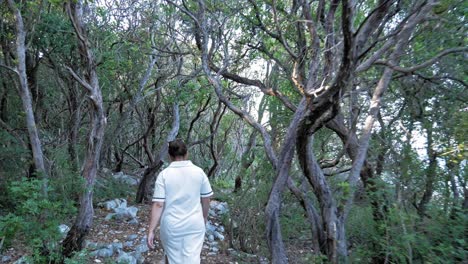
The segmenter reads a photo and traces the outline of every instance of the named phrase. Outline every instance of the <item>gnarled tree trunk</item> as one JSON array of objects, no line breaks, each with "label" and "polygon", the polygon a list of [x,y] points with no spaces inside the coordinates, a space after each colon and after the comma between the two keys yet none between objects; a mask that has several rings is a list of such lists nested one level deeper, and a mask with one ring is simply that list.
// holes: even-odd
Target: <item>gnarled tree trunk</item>
[{"label": "gnarled tree trunk", "polygon": [[62,253],[64,257],[70,257],[74,252],[82,249],[85,236],[87,235],[92,225],[94,212],[93,205],[93,189],[99,165],[99,161],[104,135],[106,120],[100,87],[96,70],[96,64],[94,56],[91,50],[83,21],[82,12],[83,4],[81,0],[76,1],[71,1],[66,3],[66,8],[78,39],[78,45],[80,52],[84,78],[80,77],[70,68],[68,68],[73,77],[86,89],[89,96],[90,104],[90,128],[83,168],[81,174],[85,181],[84,190],[80,198],[80,205],[77,217],[71,229],[62,243]]},{"label": "gnarled tree trunk", "polygon": [[[15,70],[19,78],[19,91],[24,111],[25,111],[27,127],[34,164],[34,168],[36,173],[46,178],[47,174],[44,162],[44,157],[38,131],[33,110],[31,95],[28,83],[28,79],[26,65],[26,32],[24,27],[23,18],[20,11],[13,0],[8,0],[9,7],[13,11],[16,24],[16,50],[17,70]],[[45,185],[43,192],[46,193]]]}]

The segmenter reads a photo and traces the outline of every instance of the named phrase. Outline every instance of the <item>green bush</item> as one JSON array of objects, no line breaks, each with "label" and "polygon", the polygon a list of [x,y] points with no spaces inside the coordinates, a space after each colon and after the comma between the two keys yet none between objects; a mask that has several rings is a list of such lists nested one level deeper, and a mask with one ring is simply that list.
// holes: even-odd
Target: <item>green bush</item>
[{"label": "green bush", "polygon": [[46,263],[58,259],[60,255],[59,242],[62,238],[58,226],[63,223],[72,215],[76,213],[76,209],[72,201],[67,201],[60,199],[60,195],[54,192],[54,182],[47,182],[44,180],[34,178],[30,179],[23,178],[19,181],[10,182],[7,188],[8,197],[11,201],[15,201],[14,208],[9,208],[10,213],[4,216],[0,217],[0,237],[5,237],[5,243],[8,245],[16,244],[25,245],[31,256],[32,263]]}]

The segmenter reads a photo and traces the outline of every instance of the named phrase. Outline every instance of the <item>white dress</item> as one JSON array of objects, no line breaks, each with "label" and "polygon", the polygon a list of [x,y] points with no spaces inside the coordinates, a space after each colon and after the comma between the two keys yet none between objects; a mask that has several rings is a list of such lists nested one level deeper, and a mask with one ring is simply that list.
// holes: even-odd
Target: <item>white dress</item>
[{"label": "white dress", "polygon": [[186,161],[177,161],[173,162],[159,174],[155,184],[155,188],[152,202],[164,202],[164,209],[161,217],[160,232],[160,237],[166,254],[170,264],[175,264],[179,263],[183,264],[200,263],[200,255],[203,244],[205,232],[205,227],[200,199],[202,197],[209,197],[214,195],[208,179],[202,169],[194,165],[190,160]]}]

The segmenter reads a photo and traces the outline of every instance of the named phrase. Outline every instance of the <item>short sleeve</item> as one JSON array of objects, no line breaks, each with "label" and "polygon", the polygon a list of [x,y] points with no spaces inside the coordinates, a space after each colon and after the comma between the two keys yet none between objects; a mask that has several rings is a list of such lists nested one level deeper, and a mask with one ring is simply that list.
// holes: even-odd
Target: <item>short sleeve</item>
[{"label": "short sleeve", "polygon": [[203,173],[203,177],[201,189],[200,195],[202,198],[211,197],[213,194],[213,192],[210,184],[208,178],[205,173]]},{"label": "short sleeve", "polygon": [[165,200],[165,185],[164,180],[163,173],[160,173],[157,178],[156,182],[155,183],[154,193],[152,199],[153,202],[164,202]]}]

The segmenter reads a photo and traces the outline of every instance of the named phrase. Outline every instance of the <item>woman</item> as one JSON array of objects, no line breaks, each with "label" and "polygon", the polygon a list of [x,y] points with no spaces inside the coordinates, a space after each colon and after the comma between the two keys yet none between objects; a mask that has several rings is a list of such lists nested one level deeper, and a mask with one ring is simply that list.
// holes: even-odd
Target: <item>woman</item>
[{"label": "woman", "polygon": [[160,236],[166,256],[166,260],[171,264],[184,263],[200,263],[200,255],[203,244],[205,232],[205,226],[208,214],[210,198],[213,194],[210,184],[206,175],[201,168],[194,165],[191,161],[187,159],[187,148],[182,140],[177,139],[169,143],[169,147],[168,151],[171,160],[171,164],[159,174],[155,184],[150,224],[148,232],[148,246],[154,249],[154,231],[161,219]]}]

